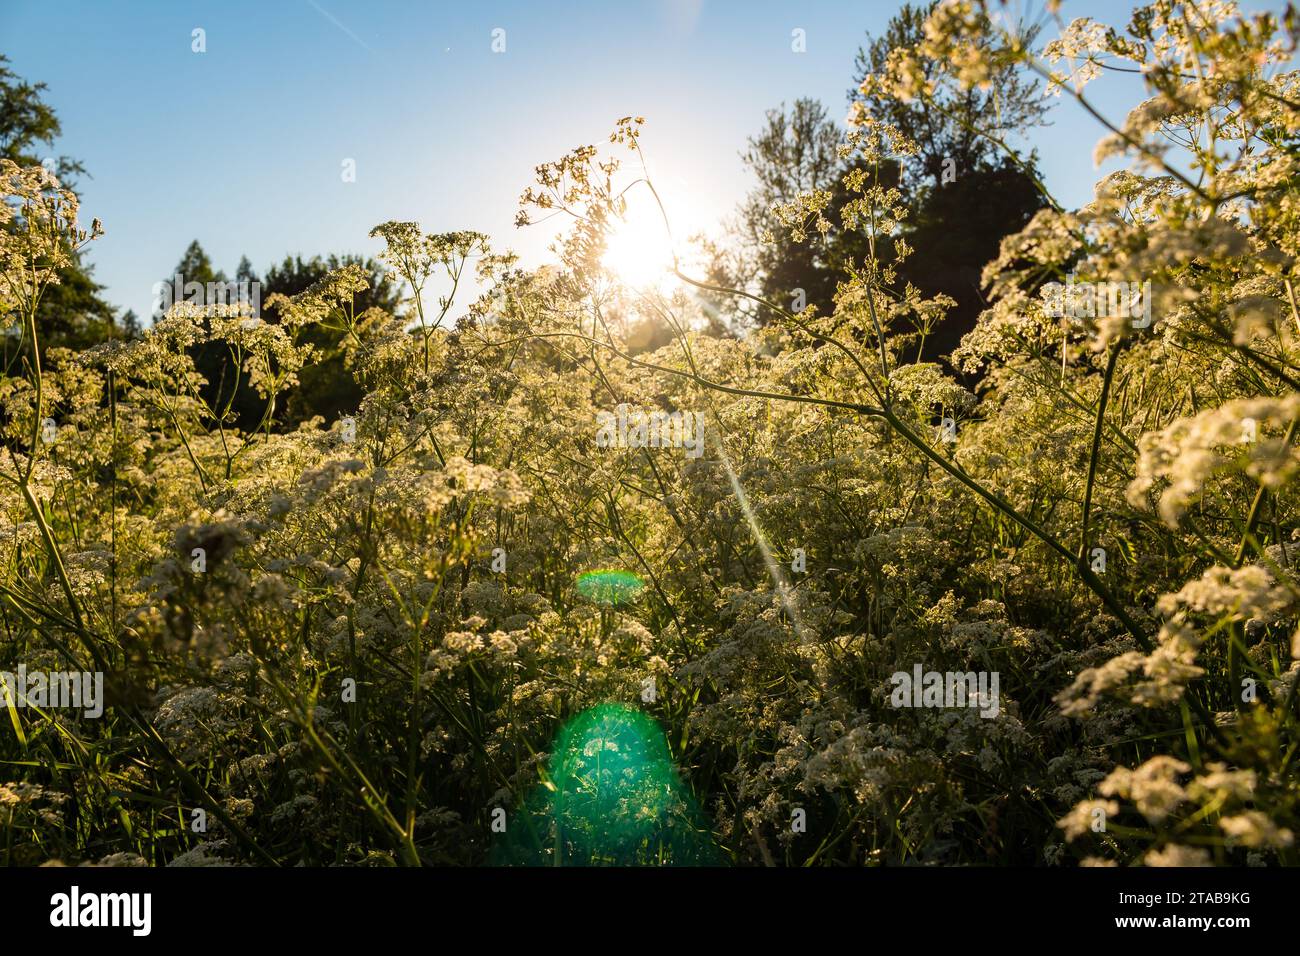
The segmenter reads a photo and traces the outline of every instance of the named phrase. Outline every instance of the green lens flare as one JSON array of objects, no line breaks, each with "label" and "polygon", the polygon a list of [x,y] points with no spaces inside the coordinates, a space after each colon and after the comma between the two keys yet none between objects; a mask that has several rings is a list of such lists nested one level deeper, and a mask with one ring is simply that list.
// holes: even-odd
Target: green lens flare
[{"label": "green lens flare", "polygon": [[493,862],[502,865],[642,865],[720,865],[721,858],[690,793],[679,778],[662,731],[653,719],[632,707],[612,702],[595,706],[572,719],[559,732],[550,758],[548,779],[540,784],[520,814],[513,815],[505,837],[493,848]]},{"label": "green lens flare", "polygon": [[596,603],[609,606],[618,606],[634,601],[646,586],[641,578],[633,572],[622,570],[607,569],[583,573],[579,577],[575,586],[581,595]]}]

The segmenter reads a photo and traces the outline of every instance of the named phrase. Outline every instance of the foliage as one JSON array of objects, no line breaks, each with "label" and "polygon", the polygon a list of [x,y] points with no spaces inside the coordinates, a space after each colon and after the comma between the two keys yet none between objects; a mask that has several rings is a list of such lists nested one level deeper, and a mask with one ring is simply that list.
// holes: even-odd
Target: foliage
[{"label": "foliage", "polygon": [[[952,307],[910,332],[905,352],[918,361],[945,361],[988,304],[981,291],[980,274],[1003,238],[1021,230],[1036,211],[1046,206],[1033,157],[1024,158],[1009,152],[1008,140],[1044,123],[1048,102],[1029,80],[1033,74],[1015,59],[1003,58],[984,83],[964,88],[935,57],[917,57],[915,68],[932,88],[923,102],[882,87],[875,78],[900,54],[915,53],[925,37],[925,23],[936,4],[903,7],[858,55],[856,83],[850,93],[850,123],[877,121],[897,131],[910,147],[880,164],[872,173],[881,183],[898,189],[908,211],[896,232],[912,252],[899,260],[894,290],[903,295],[910,284],[925,298],[948,297]],[[863,234],[844,214],[852,199],[852,181],[868,171],[839,155],[840,131],[820,102],[804,99],[768,112],[762,132],[750,139],[742,157],[757,181],[731,229],[734,248],[704,242],[709,283],[748,290],[798,311],[811,302],[823,313],[831,309],[843,273],[869,253]],[[780,227],[781,217],[802,194],[826,196],[820,219],[826,227],[811,236]],[[774,315],[743,299],[714,296],[707,303],[721,314],[748,324],[769,322]],[[1032,45],[1040,29],[1017,26],[1016,43]]]},{"label": "foliage", "polygon": [[[938,62],[963,89],[1013,60],[1072,97],[1105,68],[1140,68],[1150,98],[1108,129],[1101,152],[1133,159],[1079,211],[1050,206],[1004,243],[984,274],[992,301],[956,357],[986,374],[977,397],[935,364],[903,362],[903,337],[949,304],[897,286],[905,198],[882,172],[915,149],[896,128],[863,116],[839,149],[854,169],[842,213],[868,250],[847,268],[831,311],[759,303],[775,320],[741,339],[708,335],[692,275],[673,294],[627,289],[600,266],[604,238],[625,208],[621,155],[639,156],[640,119],[619,122],[607,152],[586,146],[539,168],[520,218],[571,217],[555,266],[527,272],[476,233],[426,234],[416,223],[384,223],[385,259],[413,290],[476,273],[485,292],[463,310],[449,296],[405,319],[356,304],[371,280],[354,262],[273,303],[277,322],[250,323],[238,308],[179,306],[139,338],[78,353],[41,347],[38,297],[98,229],[77,227],[77,199],[40,168],[2,164],[6,197],[0,291],[30,341],[29,360],[2,382],[0,668],[103,670],[109,684],[105,714],[12,707],[0,750],[6,862],[469,864],[493,859],[493,814],[540,834],[528,862],[700,862],[710,855],[655,828],[675,818],[697,837],[697,805],[721,860],[744,864],[1295,864],[1300,667],[1296,426],[1300,416],[1297,187],[1300,81],[1284,66],[1300,33],[1295,13],[1240,18],[1229,3],[1158,1],[1137,11],[1126,35],[1079,20],[1035,53],[969,1],[936,7],[914,59],[892,57],[878,88],[924,100],[935,87],[918,62]],[[310,419],[278,431],[285,395],[314,355],[307,329],[340,328],[347,366],[364,395],[353,421]],[[705,414],[706,451],[597,445],[597,413],[625,405]],[[1050,315],[1044,283],[1073,274],[1078,282],[1151,279],[1154,322]],[[914,669],[1000,674],[1000,707],[897,707],[890,677]],[[259,429],[241,429],[205,400],[191,350],[201,342],[230,350],[267,410]],[[577,586],[582,574],[622,570],[644,582],[632,601],[594,601]],[[780,210],[789,229],[811,236],[827,230],[825,190],[795,197]],[[625,346],[629,316],[654,317],[675,333],[670,345],[633,355]],[[589,728],[629,705],[663,729],[662,742],[634,715],[635,738]],[[612,849],[591,841],[591,814],[613,814],[627,840]],[[567,773],[601,787],[559,790],[572,802],[535,794]],[[609,774],[590,765],[603,740],[627,743]],[[551,838],[547,820],[577,827]]]},{"label": "foliage", "polygon": [[[65,188],[74,189],[76,177],[85,173],[82,163],[65,156],[56,157],[39,152],[42,145],[48,150],[61,133],[61,125],[55,112],[41,99],[47,84],[22,81],[7,65],[8,58],[0,54],[0,157],[21,165],[43,164],[60,179]],[[113,334],[115,329],[113,308],[99,295],[103,288],[92,279],[90,270],[74,253],[68,266],[61,271],[60,281],[49,285],[39,304],[39,318],[47,344],[72,348],[85,348]],[[5,359],[8,366],[9,351],[7,342]]]}]

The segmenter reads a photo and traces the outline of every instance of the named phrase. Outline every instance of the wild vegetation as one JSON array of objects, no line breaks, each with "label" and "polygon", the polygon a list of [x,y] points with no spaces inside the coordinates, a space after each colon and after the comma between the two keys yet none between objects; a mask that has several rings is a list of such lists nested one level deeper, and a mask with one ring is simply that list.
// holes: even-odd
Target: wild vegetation
[{"label": "wild vegetation", "polygon": [[[842,174],[775,204],[774,243],[847,237],[832,298],[791,305],[787,285],[724,287],[676,263],[671,283],[634,289],[607,268],[603,252],[641,176],[641,119],[623,119],[607,142],[541,165],[521,201],[521,223],[565,222],[554,265],[529,271],[477,232],[430,233],[407,221],[376,225],[386,277],[405,293],[400,309],[362,262],[348,261],[261,306],[178,304],[144,332],[82,349],[49,345],[40,307],[102,227],[78,225],[78,197],[42,166],[1,159],[0,297],[8,326],[0,467],[0,670],[103,672],[103,715],[8,702],[0,736],[2,857],[7,863],[398,864],[554,863],[1263,865],[1296,863],[1300,807],[1300,596],[1296,429],[1300,419],[1300,76],[1288,69],[1300,28],[1295,11],[1245,16],[1224,0],[1158,1],[1137,10],[1125,31],[1075,19],[1041,43],[990,3],[956,0],[926,11],[903,42],[868,58],[861,98],[943,113],[1011,68],[1082,104],[1099,121],[1097,158],[1125,160],[1082,209],[1062,209],[998,129],[972,128],[983,171],[1012,168],[1031,176],[1042,202],[982,271],[989,300],[946,364],[918,360],[918,344],[955,301],[899,279],[909,262],[907,178],[933,174],[895,117],[864,105],[837,150]],[[998,707],[899,706],[893,675],[915,670],[998,674]],[[704,451],[598,439],[601,415],[621,408],[702,414]],[[326,355],[359,398],[355,408],[311,409],[284,400]],[[1090,315],[1057,315],[1049,303],[1115,282],[1149,283],[1150,322],[1092,295]],[[1088,99],[1087,83],[1112,69],[1140,77],[1148,95],[1124,118],[1106,118]],[[715,320],[722,302],[743,301],[750,324],[730,335]],[[628,345],[646,320],[672,334],[653,350]],[[585,573],[634,574],[629,586],[580,587]],[[215,387],[199,363],[216,354],[237,382]]]}]

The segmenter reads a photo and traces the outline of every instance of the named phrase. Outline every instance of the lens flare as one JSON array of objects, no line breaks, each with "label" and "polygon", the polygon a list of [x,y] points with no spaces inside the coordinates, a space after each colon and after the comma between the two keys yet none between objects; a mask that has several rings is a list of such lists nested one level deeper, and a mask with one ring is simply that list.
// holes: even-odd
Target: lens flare
[{"label": "lens flare", "polygon": [[613,569],[603,569],[584,573],[577,579],[576,588],[580,594],[595,603],[608,606],[619,606],[634,602],[646,586],[639,576],[630,571]]},{"label": "lens flare", "polygon": [[500,865],[613,866],[718,865],[722,859],[692,796],[679,777],[662,730],[652,718],[634,708],[618,703],[603,703],[581,713],[562,728],[551,751],[548,774],[494,848],[492,861]]}]

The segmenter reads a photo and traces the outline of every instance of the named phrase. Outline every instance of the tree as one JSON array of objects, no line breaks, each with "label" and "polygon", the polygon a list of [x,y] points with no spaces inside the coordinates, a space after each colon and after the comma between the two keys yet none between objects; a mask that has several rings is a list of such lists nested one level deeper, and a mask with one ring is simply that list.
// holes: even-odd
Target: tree
[{"label": "tree", "polygon": [[[196,370],[207,379],[200,396],[210,407],[219,411],[229,408],[242,428],[255,426],[260,416],[255,404],[256,394],[240,384],[241,373],[233,357],[221,342],[204,341],[190,349]],[[206,290],[210,283],[223,283],[227,281],[223,272],[215,269],[208,254],[196,238],[188,246],[174,269],[161,281],[171,292],[159,302],[153,320],[161,318],[169,306],[186,299],[185,285],[198,282]]]},{"label": "tree", "polygon": [[[299,385],[287,391],[281,425],[291,427],[317,414],[329,420],[356,408],[364,394],[347,369],[343,348],[344,332],[320,323],[303,329],[299,342],[316,346],[317,356],[299,372]],[[269,268],[260,280],[247,257],[241,257],[234,282],[258,283],[256,299],[263,303],[274,293],[290,296],[303,292],[331,272],[350,264],[359,265],[367,272],[371,288],[355,297],[357,314],[373,307],[395,313],[401,305],[401,292],[379,263],[359,256],[331,254],[328,258],[289,256]],[[247,431],[257,428],[265,411],[265,401],[248,384],[229,349],[222,343],[208,341],[192,349],[196,369],[208,380],[201,397],[218,412],[228,407],[235,425]],[[168,283],[179,273],[182,283],[228,283],[225,273],[215,267],[197,239],[188,246]],[[274,323],[278,317],[262,313],[261,318]]]},{"label": "tree", "polygon": [[135,311],[128,308],[120,318],[119,323],[123,338],[129,340],[137,338],[142,334],[143,328]]},{"label": "tree", "polygon": [[[316,345],[318,356],[299,372],[299,385],[288,394],[285,419],[287,424],[293,425],[319,414],[328,421],[357,408],[364,394],[347,367],[343,349],[344,331],[318,323],[305,329],[301,340]],[[376,260],[354,255],[331,255],[326,258],[317,256],[305,261],[299,256],[285,256],[281,263],[268,269],[261,288],[263,302],[274,293],[290,296],[302,292],[331,272],[349,264],[360,265],[368,275],[371,287],[355,297],[355,307],[358,315],[373,307],[395,314],[401,306],[402,296],[399,286]],[[242,274],[247,260],[239,266]]]},{"label": "tree", "polygon": [[955,303],[923,340],[914,356],[916,361],[937,361],[949,355],[975,326],[980,313],[989,305],[981,288],[983,267],[997,257],[1002,239],[1023,229],[1036,211],[1046,205],[1032,178],[1010,163],[982,165],[959,177],[955,182],[929,189],[904,231],[913,253],[898,266],[899,283],[912,283],[926,299],[947,294]]},{"label": "tree", "polygon": [[741,220],[748,245],[754,250],[764,296],[784,298],[800,287],[811,301],[830,302],[835,288],[835,276],[828,263],[828,249],[814,241],[799,243],[775,240],[771,209],[778,203],[788,203],[807,192],[834,188],[841,171],[836,150],[841,136],[821,102],[801,97],[788,112],[784,105],[767,112],[765,125],[758,135],[750,138],[741,157],[758,182],[741,207]]},{"label": "tree", "polygon": [[[904,160],[903,190],[914,212],[903,225],[903,234],[914,251],[899,267],[899,284],[912,283],[927,299],[943,293],[956,303],[921,342],[914,359],[931,362],[948,355],[971,329],[987,304],[979,284],[984,265],[996,257],[1002,238],[1020,232],[1036,211],[1048,205],[1039,188],[1033,157],[1019,163],[1006,157],[1003,146],[1008,136],[1045,124],[1044,97],[1013,61],[995,61],[986,86],[961,87],[941,62],[920,55],[919,71],[934,92],[926,101],[904,99],[880,87],[873,79],[884,73],[891,59],[906,53],[915,56],[925,38],[925,22],[937,5],[933,2],[923,6],[904,5],[880,35],[858,50],[854,88],[848,92],[854,116],[868,116],[892,125],[917,146],[917,154]],[[1019,30],[1020,42],[1030,45],[1039,30],[1033,26]]]},{"label": "tree", "polygon": [[42,82],[33,84],[23,80],[8,68],[9,58],[0,53],[0,155],[23,165],[45,165],[71,188],[74,176],[85,173],[82,164],[65,156],[55,157],[43,156],[36,150],[40,143],[50,148],[61,133],[61,125],[55,112],[41,99],[48,86]]},{"label": "tree", "polygon": [[[1032,158],[1019,163],[1006,159],[1002,145],[1008,136],[1045,123],[1046,105],[1030,81],[1011,61],[993,68],[986,88],[963,89],[937,61],[921,59],[920,73],[935,91],[926,105],[881,91],[872,79],[903,53],[914,55],[925,38],[925,23],[936,4],[904,5],[882,32],[858,50],[854,86],[849,95],[852,119],[870,118],[891,125],[917,146],[917,153],[882,167],[882,186],[899,188],[912,212],[896,232],[914,251],[899,266],[895,291],[901,293],[910,282],[926,298],[947,294],[956,304],[920,340],[911,357],[920,362],[937,360],[954,350],[986,304],[979,285],[983,266],[996,256],[1002,238],[1018,232],[1046,202],[1041,197]],[[837,151],[843,135],[821,103],[801,99],[768,112],[764,128],[749,140],[742,157],[757,183],[740,208],[734,250],[710,249],[706,274],[716,285],[753,290],[783,307],[797,311],[807,302],[823,313],[830,311],[845,266],[860,262],[867,249],[861,233],[843,228],[840,212],[850,197],[844,178],[854,170]],[[780,228],[776,208],[797,203],[800,196],[821,192],[828,201],[816,215],[829,225],[825,230]],[[746,308],[717,295],[706,306],[761,324],[772,319],[767,310]],[[1021,30],[1022,43],[1032,43],[1037,27]]]},{"label": "tree", "polygon": [[[825,190],[831,198],[824,216],[837,226],[843,205],[850,199],[842,179],[850,169],[838,154],[843,135],[823,104],[811,98],[800,98],[788,110],[784,103],[766,113],[764,128],[750,139],[741,157],[757,182],[741,205],[732,232],[738,248],[730,252],[715,244],[705,244],[706,274],[716,284],[734,288],[755,288],[763,297],[799,312],[807,304],[815,304],[823,315],[830,312],[845,262],[862,254],[860,237],[835,228],[825,236],[813,232],[801,237],[782,227],[775,208],[799,202],[799,197]],[[745,308],[742,302],[738,315],[760,324],[770,321],[770,314]],[[719,313],[737,305],[720,298],[709,303]]]},{"label": "tree", "polygon": [[[925,80],[935,88],[930,102],[908,101],[879,89],[871,79],[884,73],[890,59],[901,51],[917,49],[925,38],[925,22],[938,4],[934,1],[922,6],[904,5],[889,22],[884,32],[859,48],[855,61],[854,85],[847,94],[854,113],[864,113],[896,127],[918,146],[918,154],[907,162],[907,172],[918,182],[941,183],[946,164],[960,173],[991,167],[999,149],[991,137],[1000,139],[1044,124],[1046,109],[1042,95],[1013,63],[993,69],[987,86],[963,89],[939,63],[922,59],[920,66]],[[1038,32],[1037,26],[1022,30],[1024,44],[1030,44]]]},{"label": "tree", "polygon": [[[22,165],[44,165],[75,193],[75,178],[85,172],[81,163],[66,156],[41,156],[41,147],[51,148],[62,130],[55,111],[41,99],[47,84],[26,82],[8,68],[9,59],[0,54],[0,156]],[[100,295],[104,287],[93,280],[91,268],[76,254],[73,263],[42,296],[36,316],[46,346],[81,348],[102,340],[114,332],[114,309]]]},{"label": "tree", "polygon": [[188,246],[174,270],[164,281],[170,283],[176,275],[180,275],[183,283],[197,282],[205,286],[209,283],[227,282],[224,272],[214,268],[210,258],[196,238]]}]

